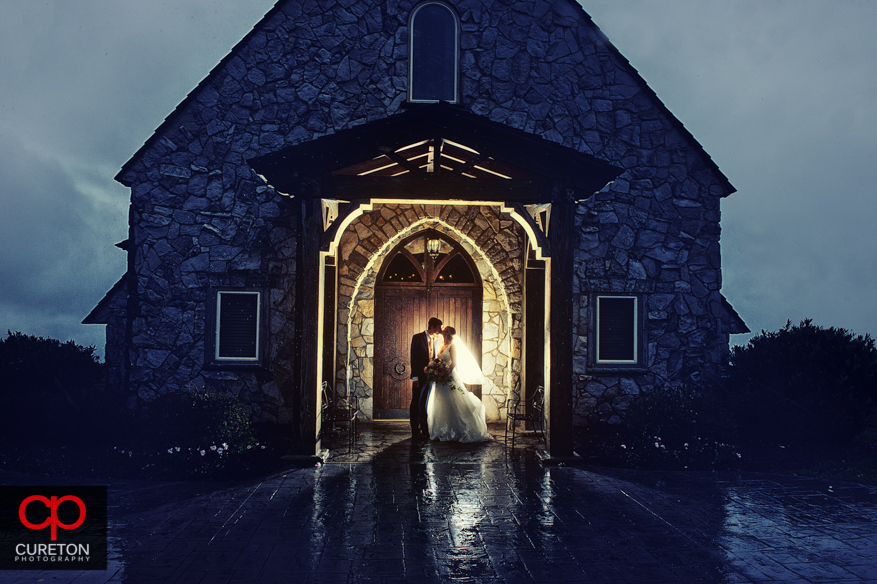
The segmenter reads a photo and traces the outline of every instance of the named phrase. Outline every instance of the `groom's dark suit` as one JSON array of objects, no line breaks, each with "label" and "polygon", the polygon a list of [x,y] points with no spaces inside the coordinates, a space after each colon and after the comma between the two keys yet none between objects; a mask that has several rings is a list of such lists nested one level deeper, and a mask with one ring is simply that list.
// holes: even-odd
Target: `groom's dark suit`
[{"label": "groom's dark suit", "polygon": [[420,433],[428,436],[427,416],[426,409],[429,391],[429,387],[424,370],[428,365],[431,358],[430,351],[430,336],[426,331],[413,335],[410,348],[411,377],[417,377],[418,381],[413,381],[412,388],[412,398],[410,406],[410,421],[412,433],[415,437]]}]

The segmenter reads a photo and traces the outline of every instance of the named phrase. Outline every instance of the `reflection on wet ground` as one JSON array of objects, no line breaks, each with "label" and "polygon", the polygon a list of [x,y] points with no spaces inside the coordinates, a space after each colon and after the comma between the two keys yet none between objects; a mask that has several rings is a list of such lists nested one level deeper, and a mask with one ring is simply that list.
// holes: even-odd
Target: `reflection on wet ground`
[{"label": "reflection on wet ground", "polygon": [[190,485],[151,485],[167,498],[160,504],[131,504],[130,497],[147,497],[143,485],[112,485],[115,519],[111,528],[113,556],[108,572],[0,572],[0,581],[145,582],[215,583],[240,582],[466,582],[495,583],[572,582],[877,582],[877,488],[751,473],[663,473],[595,468],[541,467],[535,451],[541,444],[528,436],[513,451],[502,444],[500,427],[490,428],[500,440],[470,445],[410,441],[405,423],[366,425],[354,452],[332,451],[327,465],[292,470],[246,484],[230,485],[196,494]]}]

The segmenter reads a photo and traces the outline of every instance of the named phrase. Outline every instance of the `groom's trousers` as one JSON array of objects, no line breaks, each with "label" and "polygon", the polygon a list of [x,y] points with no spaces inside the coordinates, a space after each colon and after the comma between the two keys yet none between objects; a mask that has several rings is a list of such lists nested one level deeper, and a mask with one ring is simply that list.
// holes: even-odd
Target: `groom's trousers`
[{"label": "groom's trousers", "polygon": [[429,392],[431,384],[427,382],[418,387],[412,386],[412,398],[409,409],[411,429],[414,436],[420,433],[428,436],[429,433],[427,419],[427,407]]}]

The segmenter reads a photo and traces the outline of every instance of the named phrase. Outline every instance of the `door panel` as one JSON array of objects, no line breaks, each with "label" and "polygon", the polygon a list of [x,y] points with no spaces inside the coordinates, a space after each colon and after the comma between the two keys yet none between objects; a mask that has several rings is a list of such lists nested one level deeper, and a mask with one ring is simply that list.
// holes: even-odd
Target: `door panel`
[{"label": "door panel", "polygon": [[[426,231],[406,239],[390,252],[379,274],[375,290],[374,331],[374,419],[400,418],[407,419],[411,396],[410,345],[412,336],[424,330],[430,317],[438,317],[447,325],[452,325],[480,364],[482,322],[481,300],[482,292],[480,279],[471,259],[455,244],[432,231]],[[427,238],[442,240],[435,260],[427,252]],[[481,397],[481,386],[469,386],[471,390]]]},{"label": "door panel", "polygon": [[412,336],[425,329],[428,318],[427,309],[427,292],[425,288],[401,287],[378,287],[376,291],[374,371],[374,403],[375,417],[407,418],[411,397],[410,344]]},{"label": "door panel", "polygon": [[[442,320],[445,326],[451,325],[456,329],[458,337],[463,340],[480,366],[481,362],[481,322],[482,316],[480,308],[480,290],[466,287],[434,287],[430,292],[430,316],[436,316]],[[473,385],[468,388],[481,398],[481,385]]]}]

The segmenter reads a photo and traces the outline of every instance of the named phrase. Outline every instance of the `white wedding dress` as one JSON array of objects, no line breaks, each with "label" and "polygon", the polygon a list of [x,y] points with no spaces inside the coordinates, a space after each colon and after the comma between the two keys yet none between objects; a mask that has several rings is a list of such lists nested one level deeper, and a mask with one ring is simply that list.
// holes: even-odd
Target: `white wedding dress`
[{"label": "white wedding dress", "polygon": [[[431,439],[440,441],[475,442],[491,440],[492,436],[488,431],[486,423],[485,407],[481,400],[466,388],[456,368],[454,368],[451,376],[456,389],[448,383],[432,381],[427,406],[428,427]],[[446,348],[438,357],[447,363],[451,363],[451,348]]]}]

